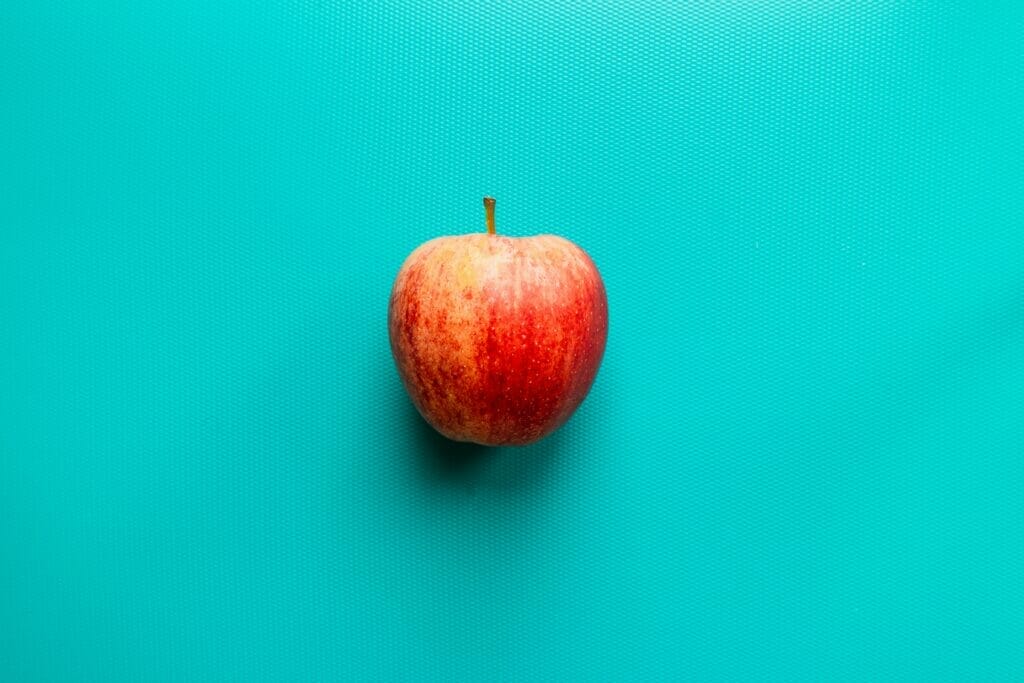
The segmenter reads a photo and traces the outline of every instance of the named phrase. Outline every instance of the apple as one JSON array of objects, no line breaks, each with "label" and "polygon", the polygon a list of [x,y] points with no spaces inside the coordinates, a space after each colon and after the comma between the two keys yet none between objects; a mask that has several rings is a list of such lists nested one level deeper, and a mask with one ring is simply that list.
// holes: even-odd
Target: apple
[{"label": "apple", "polygon": [[493,446],[530,444],[548,435],[564,424],[585,398],[593,382],[604,353],[608,325],[607,298],[602,278],[589,256],[574,243],[554,235],[512,238],[495,234],[493,197],[484,199],[488,232],[436,238],[421,245],[408,256],[396,277],[389,302],[388,323],[391,348],[401,380],[418,411],[433,428],[450,439]]}]

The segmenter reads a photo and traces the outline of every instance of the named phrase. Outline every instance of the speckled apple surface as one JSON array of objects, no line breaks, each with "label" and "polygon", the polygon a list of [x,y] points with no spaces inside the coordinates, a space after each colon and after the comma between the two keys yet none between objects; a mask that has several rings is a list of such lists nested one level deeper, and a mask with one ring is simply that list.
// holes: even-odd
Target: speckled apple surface
[{"label": "speckled apple surface", "polygon": [[607,295],[597,267],[583,249],[563,237],[546,235],[512,238],[496,234],[472,233],[435,238],[417,248],[404,262],[395,279],[390,296],[387,321],[390,343],[400,378],[418,411],[440,433],[453,440],[493,446],[532,444],[554,432],[570,418],[589,392],[604,354],[608,324]]},{"label": "speckled apple surface", "polygon": [[[1021,680],[1024,676],[1024,65],[1024,2],[937,1],[451,2],[6,0],[0,3],[0,680],[615,680]],[[400,384],[384,324],[390,289],[404,258],[431,238],[481,230],[483,194],[496,196],[500,235],[561,234],[587,250],[605,280],[611,323],[604,360],[588,397],[560,431],[530,447],[487,449],[447,442],[422,421]]]}]

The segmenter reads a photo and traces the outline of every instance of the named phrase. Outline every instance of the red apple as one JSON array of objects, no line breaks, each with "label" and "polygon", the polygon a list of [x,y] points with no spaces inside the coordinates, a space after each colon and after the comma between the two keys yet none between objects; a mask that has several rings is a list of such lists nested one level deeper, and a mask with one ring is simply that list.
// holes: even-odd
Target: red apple
[{"label": "red apple", "polygon": [[572,242],[552,234],[513,239],[494,232],[494,199],[485,198],[488,232],[436,238],[418,247],[405,261],[394,282],[388,310],[391,349],[402,381],[418,411],[438,432],[451,439],[489,445],[524,445],[545,437],[562,425],[583,401],[594,380],[604,352],[608,325],[606,292],[599,273],[589,256]]}]

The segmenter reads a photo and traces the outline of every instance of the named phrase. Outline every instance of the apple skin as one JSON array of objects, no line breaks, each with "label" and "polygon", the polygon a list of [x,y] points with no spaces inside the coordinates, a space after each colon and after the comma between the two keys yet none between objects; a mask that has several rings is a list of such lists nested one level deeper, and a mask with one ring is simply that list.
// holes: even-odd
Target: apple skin
[{"label": "apple skin", "polygon": [[394,282],[388,310],[390,345],[402,381],[416,408],[431,426],[450,439],[492,446],[529,444],[547,436],[564,424],[588,394],[603,356],[608,328],[607,296],[601,276],[589,256],[572,242],[554,235],[514,238],[493,234],[480,233],[436,238],[418,247],[405,261]]}]

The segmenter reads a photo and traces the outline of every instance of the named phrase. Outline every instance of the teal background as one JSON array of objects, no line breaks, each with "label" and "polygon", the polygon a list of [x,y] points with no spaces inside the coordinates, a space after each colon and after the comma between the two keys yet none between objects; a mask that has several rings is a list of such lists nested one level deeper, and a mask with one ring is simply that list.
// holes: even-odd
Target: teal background
[{"label": "teal background", "polygon": [[[0,680],[223,679],[1024,679],[1024,12],[1022,3],[749,1],[573,3],[289,2],[0,2]],[[403,392],[389,354],[384,314],[392,280],[407,253],[439,234],[483,230],[482,195],[498,196],[498,230],[512,236],[555,231],[585,247],[605,276],[612,322],[605,361],[588,400],[562,431],[529,449],[489,451],[445,442],[422,424]]]}]

